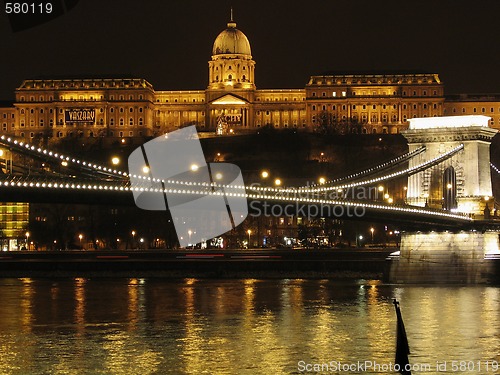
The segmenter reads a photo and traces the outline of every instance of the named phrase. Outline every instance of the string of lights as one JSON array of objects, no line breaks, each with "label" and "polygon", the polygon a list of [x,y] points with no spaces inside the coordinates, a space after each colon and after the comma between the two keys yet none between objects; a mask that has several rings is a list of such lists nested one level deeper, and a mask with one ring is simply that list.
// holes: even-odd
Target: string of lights
[{"label": "string of lights", "polygon": [[79,168],[91,170],[108,175],[115,176],[123,178],[129,175],[125,172],[121,171],[91,162],[78,159],[58,152],[54,152],[50,150],[35,146],[25,142],[2,135],[0,138],[0,142],[3,146],[15,149],[22,152],[27,152],[55,160],[62,163],[65,167],[71,164]]},{"label": "string of lights", "polygon": [[271,196],[264,194],[234,193],[221,190],[177,189],[170,188],[166,189],[141,187],[123,186],[108,184],[75,183],[51,182],[4,181],[0,183],[0,189],[3,187],[18,187],[38,189],[52,189],[97,190],[123,192],[143,192],[167,194],[182,194],[205,195],[236,197],[257,200],[262,200],[280,202],[288,202],[337,206],[357,207],[387,211],[402,212],[442,217],[467,222],[474,220],[466,214],[462,213],[452,213],[426,208],[409,207],[393,205],[387,205],[338,199],[308,198],[285,196]]},{"label": "string of lights", "polygon": [[[94,163],[78,159],[62,154],[34,146],[28,143],[20,142],[15,139],[2,135],[0,138],[0,143],[7,144],[18,149],[27,150],[55,159],[61,160],[67,163],[72,163],[77,166],[86,168],[123,178],[124,177],[134,178],[133,184],[142,189],[144,184],[147,188],[150,183],[162,183],[166,186],[175,185],[197,186],[223,189],[227,190],[238,189],[245,189],[253,191],[258,191],[278,193],[315,193],[346,189],[367,185],[384,181],[405,175],[409,175],[415,173],[439,163],[447,159],[463,148],[463,144],[447,152],[440,156],[427,161],[416,166],[407,168],[401,171],[391,173],[383,176],[346,184],[326,186],[322,184],[319,188],[318,185],[307,186],[295,188],[280,188],[256,186],[226,185],[220,184],[216,182],[208,183],[203,182],[201,183],[186,181],[156,179],[149,176],[136,175],[113,169]],[[424,151],[426,147],[421,147],[413,151],[400,156],[392,160],[379,165],[351,175],[335,180],[330,181],[327,185],[337,181],[341,181],[360,177],[388,167],[392,167],[397,163],[405,159],[414,157]],[[137,186],[140,180],[144,182],[141,186]]]},{"label": "string of lights", "polygon": [[374,167],[369,168],[359,172],[335,179],[327,181],[322,184],[314,184],[310,185],[311,187],[320,186],[327,186],[331,184],[336,183],[343,181],[361,177],[364,175],[382,171],[388,168],[392,168],[400,163],[408,160],[425,151],[426,147],[424,146],[419,147],[419,148],[388,161]]},{"label": "string of lights", "polygon": [[490,164],[491,168],[499,174],[500,174],[500,170],[492,163],[490,161]]}]

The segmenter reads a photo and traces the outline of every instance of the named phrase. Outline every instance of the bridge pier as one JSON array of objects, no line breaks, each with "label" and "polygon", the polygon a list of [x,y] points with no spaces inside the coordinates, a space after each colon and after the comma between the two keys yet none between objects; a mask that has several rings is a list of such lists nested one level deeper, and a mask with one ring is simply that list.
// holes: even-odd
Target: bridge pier
[{"label": "bridge pier", "polygon": [[472,231],[446,232],[405,232],[401,234],[400,255],[390,255],[388,269],[386,276],[389,282],[410,284],[414,283],[467,284],[498,283],[500,279],[500,230],[492,230],[480,231],[470,230]]}]

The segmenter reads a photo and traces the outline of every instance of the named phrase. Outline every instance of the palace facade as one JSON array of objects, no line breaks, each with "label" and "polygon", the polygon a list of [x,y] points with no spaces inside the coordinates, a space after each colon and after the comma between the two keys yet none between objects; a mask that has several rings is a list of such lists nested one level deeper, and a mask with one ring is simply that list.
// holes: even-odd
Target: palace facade
[{"label": "palace facade", "polygon": [[255,78],[255,62],[252,57],[249,40],[232,19],[215,40],[208,66],[208,85],[205,90],[185,91],[158,91],[145,79],[130,77],[83,78],[79,77],[27,79],[15,90],[15,101],[0,108],[1,132],[29,140],[40,138],[87,137],[104,137],[115,139],[151,137],[189,125],[197,125],[198,131],[222,134],[235,134],[253,131],[265,126],[323,132],[395,134],[407,128],[409,118],[470,114],[485,114],[492,117],[491,125],[498,128],[500,124],[500,96],[473,96],[445,97],[444,86],[437,74],[400,72],[370,73],[331,73],[311,77],[303,89],[257,89]]}]

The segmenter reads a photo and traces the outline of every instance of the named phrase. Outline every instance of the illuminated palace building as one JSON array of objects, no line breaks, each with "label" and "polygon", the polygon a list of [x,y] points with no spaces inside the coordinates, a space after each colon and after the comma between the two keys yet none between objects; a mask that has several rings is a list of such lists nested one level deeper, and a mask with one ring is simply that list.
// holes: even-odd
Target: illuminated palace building
[{"label": "illuminated palace building", "polygon": [[257,89],[254,78],[255,62],[252,57],[250,44],[245,34],[236,28],[236,23],[231,20],[215,40],[208,72],[208,86],[205,90],[189,91],[156,91],[147,80],[139,78],[103,78],[27,79],[16,90],[14,104],[0,109],[0,121],[2,132],[25,139],[45,137],[55,139],[68,136],[126,138],[149,137],[189,125],[196,125],[199,131],[214,132],[220,134],[242,133],[266,126],[278,128],[295,128],[307,131],[326,130],[355,133],[398,133],[407,127],[407,118],[470,114],[486,114],[492,117],[491,123],[493,127],[500,125],[500,103],[497,97],[455,97],[447,100],[444,95],[444,87],[437,74],[419,73],[349,74],[328,74],[310,77],[304,89]]}]

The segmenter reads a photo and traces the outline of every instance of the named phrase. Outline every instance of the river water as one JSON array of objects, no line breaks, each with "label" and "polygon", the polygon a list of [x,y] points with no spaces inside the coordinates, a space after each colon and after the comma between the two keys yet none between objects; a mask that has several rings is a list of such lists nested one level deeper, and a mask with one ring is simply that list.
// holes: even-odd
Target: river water
[{"label": "river water", "polygon": [[77,279],[0,279],[0,374],[290,374],[313,373],[348,374],[363,373],[389,374],[394,361],[396,320],[392,298],[399,299],[411,349],[410,362],[414,367],[413,374],[461,373],[466,374],[498,374],[500,339],[500,288],[484,286],[400,286],[365,280],[349,281],[287,279],[282,280],[116,279]]}]

